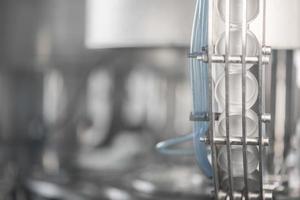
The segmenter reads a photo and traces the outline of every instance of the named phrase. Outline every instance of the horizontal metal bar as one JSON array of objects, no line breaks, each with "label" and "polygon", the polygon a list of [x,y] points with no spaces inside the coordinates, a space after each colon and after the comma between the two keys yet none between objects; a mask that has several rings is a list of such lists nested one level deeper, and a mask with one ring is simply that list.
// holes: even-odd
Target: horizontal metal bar
[{"label": "horizontal metal bar", "polygon": [[[207,47],[203,47],[202,50],[202,52],[198,52],[190,53],[188,55],[189,58],[198,58],[204,55],[207,55]],[[269,46],[266,46],[262,47],[262,54],[268,56],[270,56],[272,53],[272,48]]]},{"label": "horizontal metal bar", "polygon": [[[214,63],[225,63],[225,60],[226,56],[224,55],[212,55],[211,57],[211,61]],[[242,56],[238,55],[236,56],[229,56],[228,58],[228,62],[232,64],[241,64],[242,62]],[[249,64],[254,64],[259,63],[259,56],[247,56],[245,59],[246,63]],[[208,62],[208,55],[206,54],[201,54],[197,56],[196,59],[200,60],[204,62]],[[270,63],[270,56],[263,56],[262,59],[263,64],[267,64]]]},{"label": "horizontal metal bar", "polygon": [[[265,190],[263,195],[263,200],[272,200],[273,198],[272,191],[269,191]],[[248,196],[249,198],[249,200],[261,200],[260,198],[260,194],[258,193],[249,192]],[[239,199],[241,200],[245,198],[244,194],[235,191],[233,194],[234,199]],[[219,192],[218,196],[219,200],[227,199],[225,198],[229,195],[227,193],[223,191],[219,191]]]},{"label": "horizontal metal bar", "polygon": [[[231,137],[230,140],[230,145],[243,145],[243,137]],[[227,144],[227,138],[225,137],[215,137],[214,139],[214,143],[217,144],[223,145]],[[246,138],[246,145],[259,145],[259,138]],[[210,139],[206,137],[202,137],[201,139],[200,137],[200,141],[206,143],[206,144],[210,144]],[[269,138],[263,138],[263,144],[264,146],[268,146],[270,142],[269,143]]]}]

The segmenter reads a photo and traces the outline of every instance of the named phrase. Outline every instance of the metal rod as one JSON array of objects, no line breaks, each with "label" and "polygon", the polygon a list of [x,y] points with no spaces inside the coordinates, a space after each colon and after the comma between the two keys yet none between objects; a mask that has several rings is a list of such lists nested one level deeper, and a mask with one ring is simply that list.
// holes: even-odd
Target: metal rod
[{"label": "metal rod", "polygon": [[248,179],[248,170],[247,145],[246,124],[246,73],[246,62],[247,48],[246,50],[247,44],[247,0],[243,0],[243,6],[242,11],[243,15],[242,20],[242,127],[243,147],[243,158],[244,178],[244,182],[245,186],[244,190],[245,194],[245,200],[249,200]]},{"label": "metal rod", "polygon": [[[260,197],[260,194],[258,193],[249,192],[249,196],[248,194],[250,200],[262,200]],[[263,200],[272,200],[273,198],[273,196],[271,191],[265,191],[265,195],[266,194],[264,199]],[[234,192],[233,196],[234,196],[235,199],[243,199],[245,197],[242,193],[238,192]],[[220,191],[219,194],[219,199],[226,199],[227,195],[227,193],[223,191]]]},{"label": "metal rod", "polygon": [[[189,53],[188,56],[190,58],[197,58],[197,56],[200,56],[207,53],[202,53],[205,52],[206,49],[204,47],[203,52],[199,52]],[[264,55],[271,55],[272,51],[272,48],[269,46],[263,46],[263,47],[262,51]]]},{"label": "metal rod", "polygon": [[[226,61],[226,55],[214,55],[210,56],[213,63],[225,63]],[[229,56],[228,58],[228,62],[234,64],[242,64],[243,60],[242,56],[236,55],[238,56]],[[245,58],[245,62],[248,64],[255,64],[259,63],[260,56],[246,56]],[[201,54],[196,56],[197,59],[202,61],[204,62],[208,62],[208,56],[205,54]],[[270,62],[270,57],[268,56],[263,56],[262,58],[262,62],[265,64],[269,64]]]},{"label": "metal rod", "polygon": [[[230,140],[230,135],[229,110],[229,66],[230,46],[230,6],[231,0],[226,0],[226,5],[225,34],[225,108],[226,128],[226,135],[227,141],[231,141]],[[228,142],[226,146],[227,152],[228,171],[229,183],[229,196],[231,200],[234,200],[233,195],[233,190],[234,192],[233,185],[232,169],[231,154],[231,147],[229,142]]]},{"label": "metal rod", "polygon": [[[208,59],[208,66],[209,86],[209,111],[210,125],[209,132],[210,140],[213,141],[214,137],[214,122],[213,107],[214,95],[213,97],[214,91],[214,87],[213,83],[212,70],[213,64],[211,59]],[[212,0],[208,0],[209,3],[208,6],[208,54],[211,55],[213,54],[213,48],[214,50],[213,41],[213,15],[214,1]],[[213,178],[215,193],[215,199],[218,199],[219,189],[219,179],[217,161],[217,151],[215,143],[211,143],[212,159],[213,174]]]},{"label": "metal rod", "polygon": [[[263,54],[262,48],[260,48],[259,57],[260,55],[259,66],[259,79],[258,83],[259,87],[259,133],[259,173],[260,193],[260,197],[262,200],[264,196],[263,185],[263,144],[262,146],[263,140],[263,125],[261,117],[264,112],[263,103],[263,81],[264,77],[263,69],[264,65],[262,60]],[[266,0],[261,0],[263,9],[262,10],[263,13],[262,14],[263,18],[262,23],[262,41],[261,46],[263,47],[265,44],[265,30],[266,21],[265,23],[266,17]]]},{"label": "metal rod", "polygon": [[[244,138],[242,137],[231,137],[230,140],[230,145],[243,145],[244,143]],[[227,144],[227,138],[225,137],[215,137],[213,141],[214,141],[215,144],[219,145],[223,145]],[[255,146],[259,145],[259,138],[247,138],[246,140],[246,144],[249,145]],[[207,144],[210,144],[210,138],[206,137],[202,137],[204,138],[200,138],[200,142],[203,142]],[[269,138],[263,138],[263,146],[268,146],[270,143]]]},{"label": "metal rod", "polygon": [[[210,121],[209,114],[210,113],[205,112],[203,113],[196,114],[190,113],[190,115],[189,120],[192,121],[208,121],[206,122]],[[261,114],[261,119],[263,123],[270,123],[271,119],[271,114],[267,113],[266,113],[262,115]],[[218,121],[221,114],[220,113],[216,113],[214,112],[213,114],[215,122],[216,121]],[[248,137],[247,141],[249,139]],[[247,143],[248,145],[248,142]],[[258,146],[258,143],[257,144]]]}]

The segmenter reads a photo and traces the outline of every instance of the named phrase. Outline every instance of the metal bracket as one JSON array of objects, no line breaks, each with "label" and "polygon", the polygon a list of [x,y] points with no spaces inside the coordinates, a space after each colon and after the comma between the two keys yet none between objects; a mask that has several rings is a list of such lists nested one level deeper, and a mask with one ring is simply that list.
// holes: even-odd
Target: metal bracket
[{"label": "metal bracket", "polygon": [[[231,137],[230,140],[230,145],[242,145],[243,143],[243,138],[241,137]],[[223,145],[227,144],[227,140],[226,137],[215,137],[214,140],[214,144]],[[259,145],[259,138],[246,138],[246,145]],[[210,139],[207,137],[202,137],[204,138],[200,138],[200,142],[203,142],[207,144],[210,144]],[[269,139],[270,138],[263,138],[262,143],[263,146],[268,146],[270,142]]]},{"label": "metal bracket", "polygon": [[[189,121],[206,121],[206,122],[210,121],[209,115],[210,114],[206,112],[198,113],[196,114],[191,112],[190,115],[189,119],[191,120]],[[218,121],[220,114],[220,113],[215,113],[213,114],[216,121],[217,119]]]},{"label": "metal bracket", "polygon": [[266,114],[262,114],[261,117],[262,122],[267,123],[271,122],[272,118],[270,113],[264,113]]},{"label": "metal bracket", "polygon": [[[209,60],[208,52],[204,46],[202,52],[195,52],[188,55],[189,58],[194,58],[196,59],[207,63]],[[272,51],[271,47],[267,46],[263,46],[265,47],[262,47],[262,55],[263,53],[262,59],[262,63],[265,64],[269,64],[270,62],[270,56],[272,52]],[[226,56],[224,55],[212,55],[211,57],[211,61],[214,63],[225,63],[226,59]],[[230,63],[237,64],[241,64],[243,60],[243,56],[237,55],[233,56],[229,56],[228,61]],[[254,64],[259,63],[260,58],[258,57],[260,56],[249,56],[245,57],[246,64]]]}]

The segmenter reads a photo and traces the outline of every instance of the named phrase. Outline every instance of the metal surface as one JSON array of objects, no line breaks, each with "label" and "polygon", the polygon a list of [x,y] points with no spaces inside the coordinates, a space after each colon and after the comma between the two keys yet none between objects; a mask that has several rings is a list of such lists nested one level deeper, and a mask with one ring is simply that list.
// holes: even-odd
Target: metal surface
[{"label": "metal surface", "polygon": [[[226,130],[226,135],[227,141],[230,141],[230,135],[229,110],[229,101],[230,103],[229,95],[230,91],[229,90],[229,66],[230,46],[230,13],[231,15],[230,4],[231,0],[226,0],[225,25],[225,110]],[[228,166],[229,186],[229,195],[231,200],[234,200],[233,195],[234,188],[233,187],[232,167],[231,158],[231,147],[230,143],[226,143],[227,157]]]},{"label": "metal surface", "polygon": [[[279,0],[269,0],[265,3],[267,11],[265,18],[266,24],[265,30],[266,29],[265,35],[266,39],[266,43],[270,45],[275,49],[296,49],[300,47],[300,36],[299,38],[300,30],[299,22],[300,16],[299,10],[300,6],[300,0],[284,0],[286,1]],[[257,27],[253,27],[254,29]]]},{"label": "metal surface", "polygon": [[[232,145],[243,145],[244,141],[244,138],[242,137],[231,137],[229,143]],[[226,137],[215,137],[213,141],[214,141],[215,144],[220,144],[224,145],[227,144],[227,140]],[[259,139],[257,138],[248,138],[250,137],[246,138],[246,144],[249,145],[259,145]],[[200,141],[209,144],[211,143],[209,138],[200,138]],[[268,146],[269,144],[270,143],[268,138],[264,138],[263,140],[263,144],[264,146]]]},{"label": "metal surface", "polygon": [[[146,110],[142,105],[141,109],[137,109],[133,108],[127,104],[127,95],[130,102],[131,97],[132,85],[139,85],[138,93],[135,93],[138,99],[142,93],[146,93],[150,96],[156,96],[157,93],[148,92],[147,87],[151,87],[152,81],[159,86],[153,86],[153,90],[162,90],[161,93],[167,93],[168,98],[173,98],[175,102],[179,99],[182,104],[181,99],[185,102],[187,98],[182,98],[183,95],[177,90],[187,90],[187,87],[177,83],[184,75],[179,75],[173,70],[184,70],[183,66],[187,63],[179,61],[184,56],[186,49],[182,48],[180,52],[175,54],[169,53],[173,50],[163,47],[170,46],[187,46],[190,33],[190,25],[192,10],[194,10],[194,0],[180,1],[163,0],[161,1],[156,0],[151,2],[134,0],[119,2],[117,7],[111,7],[113,12],[109,12],[104,5],[102,9],[108,11],[106,14],[117,16],[117,21],[121,24],[113,23],[108,24],[115,29],[106,29],[104,25],[98,27],[104,30],[105,28],[111,38],[107,38],[103,37],[103,43],[93,43],[91,48],[103,48],[128,47],[138,47],[142,46],[147,48],[134,48],[118,49],[111,51],[101,51],[87,50],[84,46],[83,38],[87,35],[84,34],[84,17],[86,13],[82,12],[78,15],[79,11],[84,11],[84,3],[81,2],[78,4],[69,0],[55,1],[42,0],[45,2],[51,2],[47,9],[42,6],[32,8],[38,10],[42,7],[46,12],[45,19],[39,20],[43,27],[37,27],[35,33],[28,31],[28,24],[24,30],[27,34],[33,36],[38,35],[38,42],[34,39],[30,40],[32,47],[38,46],[37,48],[43,50],[43,46],[45,51],[38,51],[38,56],[33,55],[26,57],[30,60],[29,64],[23,61],[21,57],[32,53],[31,46],[25,45],[21,44],[22,48],[15,44],[20,44],[19,40],[14,40],[14,38],[23,38],[19,36],[24,35],[22,28],[7,30],[5,34],[8,35],[13,32],[13,37],[7,37],[7,44],[11,42],[13,46],[9,52],[2,57],[15,58],[11,60],[22,60],[17,64],[13,64],[18,68],[24,68],[25,64],[27,68],[18,72],[13,69],[11,64],[7,64],[1,75],[1,85],[2,96],[1,111],[2,109],[3,123],[1,120],[1,129],[5,138],[8,134],[8,138],[13,137],[18,143],[8,142],[13,148],[16,147],[13,151],[22,152],[22,154],[16,153],[12,153],[13,158],[21,161],[16,163],[18,164],[28,159],[23,155],[23,148],[19,149],[19,143],[27,134],[31,137],[33,134],[34,145],[30,143],[28,147],[34,147],[37,143],[56,144],[52,147],[58,155],[58,161],[57,169],[63,169],[65,163],[69,166],[77,164],[69,161],[70,155],[77,157],[78,152],[77,149],[81,150],[87,148],[95,148],[100,151],[104,150],[97,147],[101,145],[101,139],[97,142],[95,138],[91,137],[93,145],[83,145],[82,138],[87,136],[82,136],[89,133],[91,125],[89,121],[81,123],[81,117],[84,118],[86,114],[85,109],[90,97],[86,95],[86,83],[91,74],[95,74],[94,69],[98,68],[107,69],[109,78],[113,82],[108,86],[112,88],[107,92],[100,91],[98,97],[109,96],[108,101],[112,104],[113,120],[109,133],[109,137],[113,137],[114,134],[121,130],[129,130],[134,133],[134,137],[144,130],[144,127],[149,128],[157,129],[155,134],[159,135],[163,129],[158,127],[172,127],[172,125],[179,126],[177,122],[181,123],[188,114],[181,111],[181,109],[174,109],[173,104],[166,100],[167,106],[166,111],[157,105],[164,104],[165,101],[157,101],[152,99],[146,102],[142,96],[141,101],[148,105]],[[298,46],[297,40],[292,39],[289,35],[300,34],[296,31],[291,31],[286,35],[288,29],[280,26],[280,33],[273,31],[272,26],[277,23],[275,18],[272,19],[272,24],[268,23],[268,18],[272,12],[276,13],[285,12],[285,15],[276,14],[276,17],[281,17],[277,26],[284,20],[285,26],[290,24],[286,22],[293,14],[299,2],[293,0],[294,4],[289,4],[290,0],[287,0],[284,4],[281,0],[267,1],[267,7],[276,7],[276,12],[272,11],[268,9],[267,18],[263,23],[263,29],[259,35],[259,54],[251,55],[247,55],[247,49],[248,43],[246,35],[248,25],[246,17],[247,4],[243,6],[244,13],[242,26],[243,30],[242,37],[243,42],[241,55],[236,55],[231,52],[233,47],[230,41],[230,35],[233,36],[228,27],[233,26],[228,19],[230,11],[227,7],[226,24],[226,53],[217,52],[215,45],[218,38],[214,38],[214,31],[218,31],[214,25],[215,17],[213,9],[216,8],[215,1],[209,0],[210,19],[209,28],[209,45],[206,52],[192,55],[203,61],[208,63],[209,68],[210,90],[209,103],[210,101],[210,109],[208,113],[198,113],[191,116],[191,120],[200,121],[210,121],[210,128],[209,135],[204,138],[199,138],[199,142],[204,142],[210,146],[212,151],[212,163],[214,167],[214,185],[216,198],[224,195],[228,197],[227,187],[223,187],[223,179],[225,175],[223,175],[217,164],[217,157],[220,147],[226,147],[229,158],[233,146],[237,146],[242,147],[244,156],[243,160],[245,177],[240,177],[238,183],[248,185],[249,192],[247,192],[247,186],[243,193],[239,193],[236,184],[235,177],[230,177],[229,186],[231,183],[231,198],[256,198],[265,198],[269,195],[263,189],[263,175],[266,176],[263,172],[262,163],[263,158],[262,155],[264,147],[272,143],[264,132],[264,123],[268,122],[272,120],[271,116],[267,112],[264,107],[264,86],[265,68],[271,61],[270,56],[271,52],[271,48],[265,46],[265,43],[273,44],[268,34],[277,35],[283,33],[286,39],[282,39],[281,36],[274,42],[279,41],[278,45],[282,47]],[[53,129],[48,129],[48,125],[46,131],[43,124],[39,122],[39,118],[35,121],[35,115],[43,116],[41,104],[43,96],[43,77],[48,75],[48,70],[54,68],[58,71],[63,73],[62,78],[66,87],[63,91],[61,97],[58,92],[54,94],[50,91],[50,95],[59,96],[62,100],[58,104],[66,105],[66,114],[62,114],[63,121],[58,121],[58,128],[53,131]],[[230,93],[234,92],[231,88],[228,79],[230,79],[230,64],[237,64],[240,68],[243,74],[242,83],[242,90],[238,90],[238,94],[242,94],[242,121],[242,129],[237,137],[233,132],[233,127],[230,123],[232,113],[228,104],[232,99]],[[250,64],[252,74],[257,75],[259,69],[259,84],[260,97],[259,104],[256,102],[253,109],[256,112],[259,107],[259,115],[258,117],[260,134],[256,130],[252,136],[247,130],[248,120],[246,101],[247,93],[246,89],[248,84],[247,79],[247,71]],[[259,157],[260,163],[259,167],[260,179],[260,184],[256,185],[260,187],[260,194],[252,193],[250,184],[251,175],[247,173],[247,153],[248,145],[259,147]],[[215,96],[215,90],[218,79],[214,77],[214,68],[216,63],[221,64],[220,67],[226,65],[226,106],[216,106],[217,102]],[[153,79],[146,76],[142,76],[138,73],[142,80],[139,82],[132,81],[134,83],[126,85],[128,79],[130,83],[131,78],[126,78],[132,70],[138,68],[135,66],[143,66],[154,71]],[[17,16],[16,19],[10,22],[4,21],[4,31],[7,25],[14,27],[14,21],[18,21],[17,25],[23,21],[19,19],[26,13],[23,9],[15,9],[9,17]],[[165,121],[165,117],[159,118],[157,114],[152,115],[147,113],[151,109],[151,105],[157,106],[158,113],[174,117]],[[225,127],[226,130],[222,133],[218,128],[218,122],[224,115]],[[32,151],[28,152],[29,157],[33,156],[32,152],[41,154],[41,158],[47,160],[43,150],[32,149]],[[137,123],[128,123],[126,118],[131,115],[134,116],[141,116]],[[34,135],[35,129],[42,132],[57,132],[57,134],[41,135]],[[37,168],[31,166],[37,161],[31,162],[31,159],[28,163],[28,171],[26,163],[26,172]],[[56,165],[55,156],[50,158],[50,168]],[[229,173],[233,173],[231,163],[233,155],[231,155],[231,159],[228,159]],[[287,15],[285,11],[287,7],[295,7],[291,11],[291,15]],[[166,193],[171,193],[175,191],[171,186],[165,188]],[[292,24],[296,22],[295,18],[289,21],[291,22],[289,29],[297,29]],[[106,137],[106,134],[100,133],[97,129],[92,136],[98,135]],[[36,69],[39,71],[37,81],[32,75]],[[4,0],[7,2],[15,2],[13,3],[6,3],[12,7],[17,3],[16,1]],[[140,110],[146,115],[136,115],[134,110]],[[83,155],[86,157],[92,157],[92,153],[89,152]],[[68,123],[68,127],[61,128],[60,124]],[[220,110],[225,108],[227,112],[220,115]],[[261,22],[262,16],[260,15],[258,19],[252,22]],[[185,182],[173,181],[177,186]],[[19,49],[14,57],[9,56],[15,53],[14,49]],[[153,122],[149,123],[149,118],[157,118]],[[106,5],[111,4],[116,1],[106,1]],[[9,10],[4,13],[2,12],[1,16],[8,15]],[[54,104],[51,98],[45,98],[49,102]],[[255,28],[259,26],[250,24],[250,28]],[[51,135],[55,135],[54,142],[50,138]],[[47,59],[40,65],[39,60]],[[226,0],[227,5],[234,0]],[[94,170],[100,166],[96,162]],[[180,89],[170,90],[170,86],[176,88]],[[100,115],[100,119],[104,116],[110,121],[106,115]],[[29,8],[31,3],[22,3],[22,5],[27,4]],[[32,16],[24,21],[33,20]],[[180,129],[181,133],[189,129]],[[181,175],[174,173],[176,177],[182,177]],[[23,54],[24,49],[27,49],[27,54]],[[176,123],[173,123],[173,118],[177,118]],[[76,175],[72,170],[69,175]],[[148,48],[153,46],[159,46],[159,48]],[[124,107],[128,108],[128,112],[123,110]],[[112,158],[111,154],[108,153],[108,158]],[[39,19],[39,15],[37,15],[33,18]],[[108,17],[104,20],[110,19],[114,22],[112,18]],[[143,82],[147,82],[145,87],[143,87]],[[49,19],[49,12],[53,19]],[[259,63],[259,68],[255,65],[251,65]],[[160,121],[160,125],[157,125],[156,121]],[[43,139],[47,135],[47,142]],[[124,161],[116,165],[123,165]],[[266,34],[267,38],[260,36]],[[279,4],[283,9],[278,9]],[[265,13],[265,8],[260,11]],[[184,108],[189,107],[184,103]],[[176,69],[172,68],[176,63]],[[140,74],[146,74],[143,70]],[[162,81],[158,77],[164,77]],[[65,112],[64,109],[60,109],[61,112]],[[60,156],[65,153],[68,156]],[[25,72],[28,68],[33,69]],[[141,148],[147,149],[146,145]],[[63,7],[59,2],[63,2]],[[43,22],[48,20],[48,24]],[[50,110],[55,111],[50,106]],[[66,137],[64,133],[69,133]],[[73,148],[68,148],[70,144]],[[48,147],[44,147],[46,152]],[[290,40],[294,41],[292,45]],[[34,66],[30,64],[35,62]],[[137,104],[135,101],[131,104]],[[31,114],[25,114],[30,111]],[[165,138],[170,135],[164,135]],[[111,159],[102,159],[106,161]],[[35,23],[34,20],[30,25]],[[257,34],[258,30],[253,33]],[[96,101],[100,102],[97,97]],[[184,96],[188,96],[185,92]],[[163,100],[165,96],[161,96]],[[125,106],[117,106],[121,104]],[[221,27],[224,28],[224,23]],[[164,172],[159,173],[164,175]],[[100,21],[105,19],[98,19]],[[124,36],[123,38],[117,36]],[[70,170],[68,167],[66,171]],[[43,13],[41,10],[39,13]],[[135,164],[135,162],[129,162]],[[246,0],[240,1],[245,2]],[[34,3],[34,1],[29,2]],[[174,93],[174,95],[169,94]]]},{"label": "metal surface", "polygon": [[165,46],[188,46],[191,30],[192,20],[196,0],[185,0],[184,2],[180,0],[154,0],[150,1],[144,0],[125,0],[121,1],[117,0],[87,0],[86,39],[86,44],[88,48],[103,48],[126,47]]},{"label": "metal surface", "polygon": [[[226,56],[222,55],[215,55],[211,56],[211,58],[214,63],[225,63],[226,61]],[[242,56],[229,56],[228,59],[228,63],[237,64],[243,63],[242,62]],[[254,64],[258,62],[259,61],[259,57],[255,56],[246,56],[245,61],[248,64]],[[208,59],[206,54],[202,54],[197,56],[197,59],[202,61],[207,62]],[[270,58],[267,56],[263,56],[263,63],[270,63]]]},{"label": "metal surface", "polygon": [[[189,87],[185,71],[186,62],[185,58],[191,30],[190,26],[195,0],[156,0],[151,2],[143,0],[105,1],[105,5],[98,12],[105,11],[108,17],[96,19],[110,21],[109,27],[99,26],[111,38],[101,37],[103,43],[95,43],[85,47],[84,40],[89,29],[85,19],[89,9],[85,10],[85,1],[77,0],[43,1],[31,0],[20,3],[15,0],[5,0],[0,3],[2,28],[0,41],[3,47],[1,56],[2,69],[0,75],[1,107],[1,136],[4,147],[9,146],[9,151],[3,151],[22,173],[23,178],[42,169],[50,173],[66,173],[69,177],[77,176],[77,168],[88,170],[104,170],[98,173],[108,176],[106,170],[120,169],[140,164],[131,160],[131,157],[141,157],[147,161],[147,165],[156,161],[150,160],[155,156],[150,153],[155,140],[169,137],[176,131],[176,135],[189,132],[191,123],[185,123],[190,110]],[[296,141],[291,136],[293,131],[287,124],[276,140],[269,139],[264,130],[265,123],[273,121],[268,109],[264,108],[264,84],[265,70],[272,61],[270,57],[271,49],[265,43],[282,48],[293,48],[299,46],[298,17],[299,0],[274,0],[266,2],[268,10],[264,24],[265,30],[261,31],[261,15],[246,26],[246,4],[244,8],[242,41],[237,48],[243,51],[237,55],[232,53],[232,49],[237,47],[231,44],[232,32],[226,30],[227,53],[217,50],[216,45],[222,35],[214,38],[214,33],[219,31],[214,22],[218,16],[214,14],[217,0],[209,0],[210,8],[210,34],[209,47],[204,48],[207,52],[191,54],[209,65],[210,91],[210,110],[203,113],[191,113],[191,120],[210,122],[210,129],[208,137],[199,138],[200,143],[210,144],[214,169],[214,185],[216,198],[228,198],[229,181],[223,179],[227,176],[217,163],[217,156],[222,147],[229,147],[228,153],[236,146],[243,147],[244,176],[231,178],[231,198],[266,198],[269,194],[264,189],[263,182],[268,180],[261,161],[259,167],[260,178],[254,177],[254,182],[260,189],[260,194],[253,192],[251,174],[247,175],[248,167],[247,149],[253,146],[259,147],[259,159],[274,165],[271,159],[266,161],[262,156],[265,147],[272,145],[273,141],[288,144]],[[201,182],[202,178],[186,178],[175,171],[169,176],[164,176],[174,168],[173,158],[168,158],[172,163],[160,171],[152,170],[149,177],[156,172],[155,187],[166,195],[181,196],[183,190],[175,188],[183,185],[187,188],[193,188],[188,183]],[[228,103],[234,90],[230,86],[230,74],[232,65],[239,66],[236,70],[243,74],[237,93],[243,98],[239,102],[242,113],[242,125],[237,134],[231,124],[232,112]],[[256,116],[260,132],[247,130],[247,126],[256,121],[255,117],[248,116],[246,102],[248,91],[247,72],[248,66],[254,76],[260,75],[260,101],[254,103],[252,110],[260,114]],[[225,62],[229,73],[229,79],[227,73],[227,114],[221,111],[226,107],[218,104],[215,89],[218,84],[218,77],[214,72],[214,67],[218,67],[223,73]],[[132,146],[137,145],[128,159],[121,156],[128,154],[123,144],[132,144],[122,139],[115,145],[114,141],[124,130],[137,139]],[[254,55],[249,55],[247,51],[249,44],[245,33],[248,26],[257,34],[258,47]],[[277,109],[278,119],[291,119],[280,117],[298,111],[287,101],[277,103],[289,108],[284,113]],[[54,70],[56,75],[49,90],[47,80]],[[54,199],[56,193],[63,193],[63,188],[59,186],[51,192]],[[285,93],[277,93],[283,99],[290,95],[288,84]],[[186,157],[178,162],[188,168],[194,164],[185,162]],[[282,164],[286,164],[283,156],[289,153],[276,148],[282,157]],[[194,190],[198,196],[204,187],[196,185]],[[99,73],[104,75],[97,78],[102,82],[90,79]],[[146,129],[145,146],[140,137]],[[225,127],[222,133],[219,123],[222,119]],[[89,81],[98,89],[91,92]],[[287,70],[292,66],[281,63],[282,67]],[[211,184],[204,182],[209,194]],[[101,106],[110,110],[106,112],[99,111]],[[117,147],[122,154],[109,150]],[[96,48],[118,48],[120,49],[100,50]],[[56,198],[76,199],[62,195]],[[159,157],[158,166],[166,158]],[[273,101],[274,95],[269,95],[269,102]],[[278,168],[284,174],[284,169],[280,164]],[[17,186],[23,180],[14,180]],[[121,173],[116,182],[124,178]],[[9,186],[1,179],[1,185]],[[224,28],[224,18],[220,27]],[[290,172],[289,176],[298,177]],[[233,160],[233,153],[228,163]],[[267,38],[262,39],[263,32]],[[135,47],[123,49],[118,47]],[[107,84],[102,80],[109,79]],[[195,174],[202,176],[197,170]],[[284,120],[279,125],[284,126]],[[99,156],[93,156],[99,152]],[[290,145],[292,151],[294,146]],[[42,187],[42,183],[37,184]]]},{"label": "metal surface", "polygon": [[248,181],[248,163],[247,150],[247,146],[246,121],[246,58],[245,58],[247,54],[247,0],[243,0],[242,15],[243,15],[242,20],[242,126],[243,146],[243,158],[244,178],[245,192],[246,200],[250,199],[249,198]]},{"label": "metal surface", "polygon": [[[247,200],[252,199],[267,199],[268,192],[264,191],[263,172],[262,166],[263,160],[263,147],[269,145],[269,138],[263,138],[264,124],[270,120],[270,116],[264,111],[264,67],[270,64],[270,47],[265,46],[265,0],[260,0],[260,8],[259,18],[261,29],[260,39],[256,48],[259,48],[253,56],[248,54],[248,42],[254,42],[247,40],[247,34],[250,30],[247,18],[248,4],[247,0],[243,0],[243,6],[237,10],[231,10],[231,0],[226,0],[225,24],[223,24],[225,31],[224,37],[225,42],[224,49],[225,47],[224,55],[213,54],[214,43],[220,41],[215,39],[214,31],[220,24],[214,22],[219,21],[214,19],[214,2],[221,2],[219,1],[212,1],[209,6],[210,13],[209,18],[209,38],[208,53],[203,48],[203,52],[189,56],[196,57],[203,62],[209,62],[209,75],[214,77],[216,81],[216,87],[211,77],[210,89],[216,92],[215,96],[209,95],[213,104],[216,99],[219,107],[217,108],[212,107],[209,116],[204,115],[200,116],[200,120],[209,120],[214,124],[217,119],[216,128],[211,124],[209,137],[200,138],[200,141],[211,145],[211,148],[218,148],[212,151],[212,163],[215,168],[216,164],[216,155],[218,159],[217,169],[214,168],[214,183],[217,199],[222,199],[222,195],[232,200],[242,198]],[[241,38],[240,50],[236,48],[232,51],[232,45],[238,47],[234,42],[239,42],[239,38],[235,37],[231,38],[232,30],[233,26],[230,20],[231,14],[242,13],[241,29]],[[252,66],[249,66],[251,60],[258,68],[259,79],[258,84],[255,77],[249,70]],[[213,75],[211,68],[220,66],[224,66],[224,72]],[[235,114],[241,118],[241,130],[236,125],[238,121],[230,121]],[[242,82],[236,81],[232,82],[231,73],[236,73]],[[259,97],[258,106],[258,113],[254,113],[251,109]],[[239,64],[234,72],[230,71],[230,64]],[[251,125],[249,119],[253,123],[258,125],[252,129],[247,129],[247,125]],[[222,113],[216,118],[214,110],[220,109]],[[226,187],[219,182],[226,176]],[[248,85],[247,79],[255,80],[254,84]],[[253,182],[250,173],[258,174]],[[225,121],[223,126],[224,132],[220,128],[223,120]],[[220,94],[224,91],[223,98],[220,100]],[[241,97],[230,95],[240,93]],[[237,179],[244,184],[237,184]],[[255,92],[249,90],[250,85]],[[259,136],[251,138],[252,134]],[[215,52],[218,53],[222,52],[222,49]],[[223,137],[216,136],[216,134],[223,135]],[[224,65],[215,65],[220,62]],[[224,85],[222,89],[219,88],[220,85]],[[259,164],[259,171],[256,170]],[[251,179],[251,188],[250,185],[250,177]],[[231,99],[235,100],[232,103]],[[216,49],[221,47],[215,47]],[[242,193],[238,193],[242,190]]]},{"label": "metal surface", "polygon": [[[209,136],[211,141],[213,141],[215,136],[214,131],[214,115],[213,111],[214,93],[213,74],[212,70],[213,66],[213,62],[212,57],[208,56],[208,67],[209,85],[210,86],[209,91],[209,107],[210,109],[209,116],[211,120],[210,121]],[[219,189],[220,185],[218,177],[217,156],[217,150],[216,145],[212,142],[210,144],[212,152],[212,160],[213,174],[214,191],[215,199],[218,199],[219,193]],[[214,54],[213,53],[214,46],[212,34],[213,32],[213,16],[214,1],[209,1],[208,8],[209,9],[208,16],[208,55],[210,55]]]},{"label": "metal surface", "polygon": [[[191,0],[182,1],[178,0],[157,0],[149,2],[146,0],[135,1],[137,0],[123,0],[121,3],[116,0],[109,1],[103,0],[89,0],[87,8],[91,8],[92,12],[99,14],[94,15],[88,13],[86,22],[91,21],[86,27],[86,43],[88,47],[93,48],[131,47],[143,46],[172,45],[188,46],[190,37],[191,23],[185,23],[188,21],[192,21],[195,1]],[[298,10],[300,3],[298,0],[285,0],[283,4],[281,0],[267,1],[268,12],[266,16],[267,25],[266,29],[267,43],[274,48],[285,49],[296,48],[300,47],[300,40],[299,36],[300,32],[299,20],[300,18]],[[254,19],[252,26],[253,32],[260,35],[260,24]],[[139,23],[140,15],[144,18],[143,23]]]},{"label": "metal surface", "polygon": [[[263,147],[262,143],[263,137],[263,124],[261,118],[261,116],[264,112],[263,103],[264,105],[263,98],[264,93],[263,90],[263,80],[264,78],[263,69],[265,66],[262,61],[262,59],[263,53],[261,47],[259,53],[260,58],[259,63],[259,78],[258,82],[259,86],[258,87],[259,93],[258,98],[259,106],[259,124],[258,122],[259,130],[259,172],[260,194],[260,198],[263,199],[264,197],[263,178]],[[265,30],[266,23],[265,18],[266,20],[266,0],[261,0],[263,5],[262,12],[263,20],[262,18],[262,23],[261,27],[262,35],[261,45],[265,47],[265,36],[266,28]]]}]

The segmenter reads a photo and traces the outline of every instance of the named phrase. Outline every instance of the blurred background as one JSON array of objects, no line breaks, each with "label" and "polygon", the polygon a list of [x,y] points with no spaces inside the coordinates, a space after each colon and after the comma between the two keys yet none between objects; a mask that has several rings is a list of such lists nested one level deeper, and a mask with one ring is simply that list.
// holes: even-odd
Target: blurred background
[{"label": "blurred background", "polygon": [[[212,189],[211,181],[202,175],[195,162],[193,156],[169,157],[159,155],[155,149],[155,144],[159,141],[192,132],[192,124],[189,120],[192,104],[191,90],[189,82],[188,55],[195,4],[193,0],[27,0],[0,0],[0,150],[0,199],[17,200],[58,200],[97,199],[112,200],[145,199],[209,199]],[[278,29],[270,37],[273,42],[278,35],[281,44],[275,43],[272,68],[268,69],[268,92],[267,105],[273,116],[272,123],[268,126],[273,144],[267,151],[268,158],[266,163],[268,178],[277,182],[276,189],[280,195],[297,198],[300,192],[300,117],[299,113],[300,75],[299,27],[300,17],[291,21],[293,29],[290,33],[294,37],[286,37],[282,30],[289,31],[275,24],[279,20],[272,19],[272,24]],[[283,25],[287,20],[281,20]]]}]

